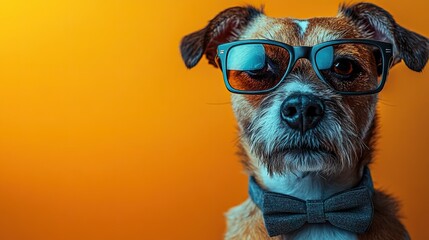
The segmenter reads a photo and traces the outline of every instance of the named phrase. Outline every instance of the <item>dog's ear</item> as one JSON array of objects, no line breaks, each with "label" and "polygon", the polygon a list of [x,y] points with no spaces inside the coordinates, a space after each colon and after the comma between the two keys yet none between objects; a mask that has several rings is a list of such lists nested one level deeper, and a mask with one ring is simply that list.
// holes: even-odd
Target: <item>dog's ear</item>
[{"label": "dog's ear", "polygon": [[204,53],[210,64],[216,66],[215,59],[217,48],[219,44],[237,40],[245,27],[250,23],[252,19],[263,13],[262,9],[260,10],[250,6],[248,7],[237,7],[229,8],[223,11],[210,21],[206,27],[200,30],[186,36],[182,39],[180,47],[182,57],[187,67],[190,68],[194,67],[199,61]]},{"label": "dog's ear", "polygon": [[354,5],[341,5],[338,13],[348,18],[357,25],[360,30],[365,34],[367,38],[393,43],[394,49],[394,60],[393,65],[403,60],[408,68],[418,72],[422,71],[428,60],[429,50],[429,42],[427,38],[404,28],[397,24],[391,15],[385,10],[371,3],[358,3]]}]

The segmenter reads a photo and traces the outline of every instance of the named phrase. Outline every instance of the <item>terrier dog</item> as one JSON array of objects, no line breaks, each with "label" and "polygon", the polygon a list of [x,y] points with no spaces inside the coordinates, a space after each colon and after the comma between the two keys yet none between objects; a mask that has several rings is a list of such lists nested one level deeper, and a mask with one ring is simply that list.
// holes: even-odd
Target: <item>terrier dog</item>
[{"label": "terrier dog", "polygon": [[337,16],[302,20],[289,18],[272,18],[265,15],[262,10],[250,6],[229,8],[218,14],[205,28],[184,37],[181,43],[182,58],[188,68],[194,67],[204,54],[210,64],[221,69],[226,86],[232,93],[232,106],[239,125],[241,160],[249,177],[249,199],[227,212],[227,239],[409,239],[409,235],[398,217],[398,204],[391,196],[373,188],[368,166],[372,161],[377,129],[376,96],[383,87],[389,69],[402,60],[413,71],[422,71],[428,59],[429,51],[429,42],[427,38],[399,26],[387,11],[371,3],[359,3],[352,5],[341,5]]}]

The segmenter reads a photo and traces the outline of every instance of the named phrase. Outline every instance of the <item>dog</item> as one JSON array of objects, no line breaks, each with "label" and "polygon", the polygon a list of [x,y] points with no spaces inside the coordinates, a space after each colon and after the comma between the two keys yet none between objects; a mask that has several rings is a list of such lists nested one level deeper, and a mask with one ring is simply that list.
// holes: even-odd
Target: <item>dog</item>
[{"label": "dog", "polygon": [[232,93],[232,107],[238,123],[240,142],[239,147],[241,160],[249,177],[249,197],[244,203],[231,209],[227,214],[227,231],[224,239],[409,239],[409,235],[398,217],[398,203],[389,195],[373,188],[369,168],[374,156],[374,147],[377,137],[377,94],[383,87],[389,69],[403,60],[412,71],[422,71],[427,62],[429,53],[429,42],[427,38],[400,26],[387,11],[371,3],[340,4],[337,16],[310,19],[272,18],[265,15],[263,10],[250,6],[229,8],[221,12],[202,29],[184,37],[180,44],[181,55],[187,68],[195,67],[204,54],[210,64],[221,69],[227,87]]}]

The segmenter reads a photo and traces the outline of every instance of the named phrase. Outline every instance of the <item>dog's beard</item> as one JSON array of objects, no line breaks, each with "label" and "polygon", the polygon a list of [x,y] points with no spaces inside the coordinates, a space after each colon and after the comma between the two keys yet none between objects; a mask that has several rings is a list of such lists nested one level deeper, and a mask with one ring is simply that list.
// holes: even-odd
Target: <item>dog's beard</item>
[{"label": "dog's beard", "polygon": [[303,134],[288,127],[280,118],[280,110],[281,102],[277,102],[274,98],[271,107],[265,108],[254,119],[244,132],[243,137],[250,147],[253,156],[257,157],[267,168],[270,174],[276,173],[282,174],[288,171],[300,173],[317,173],[322,175],[331,176],[341,172],[345,168],[349,168],[353,167],[353,163],[357,162],[358,155],[362,150],[364,143],[359,137],[358,131],[352,119],[352,113],[345,108],[331,100],[325,101],[326,107],[325,116],[315,128],[309,130]]}]

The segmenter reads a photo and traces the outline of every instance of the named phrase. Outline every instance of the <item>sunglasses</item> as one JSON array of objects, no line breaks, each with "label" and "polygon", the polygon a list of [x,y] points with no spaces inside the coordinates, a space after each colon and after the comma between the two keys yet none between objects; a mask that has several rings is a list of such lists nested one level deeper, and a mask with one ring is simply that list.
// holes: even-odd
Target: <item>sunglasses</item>
[{"label": "sunglasses", "polygon": [[381,91],[384,85],[390,67],[393,61],[392,44],[368,39],[339,39],[318,44],[311,47],[305,46],[292,46],[272,40],[243,40],[226,43],[218,46],[216,61],[222,72],[227,89],[233,93],[246,94],[263,94],[275,90],[293,70],[298,60],[302,58],[308,59],[317,77],[339,94],[354,95],[373,94]]}]

